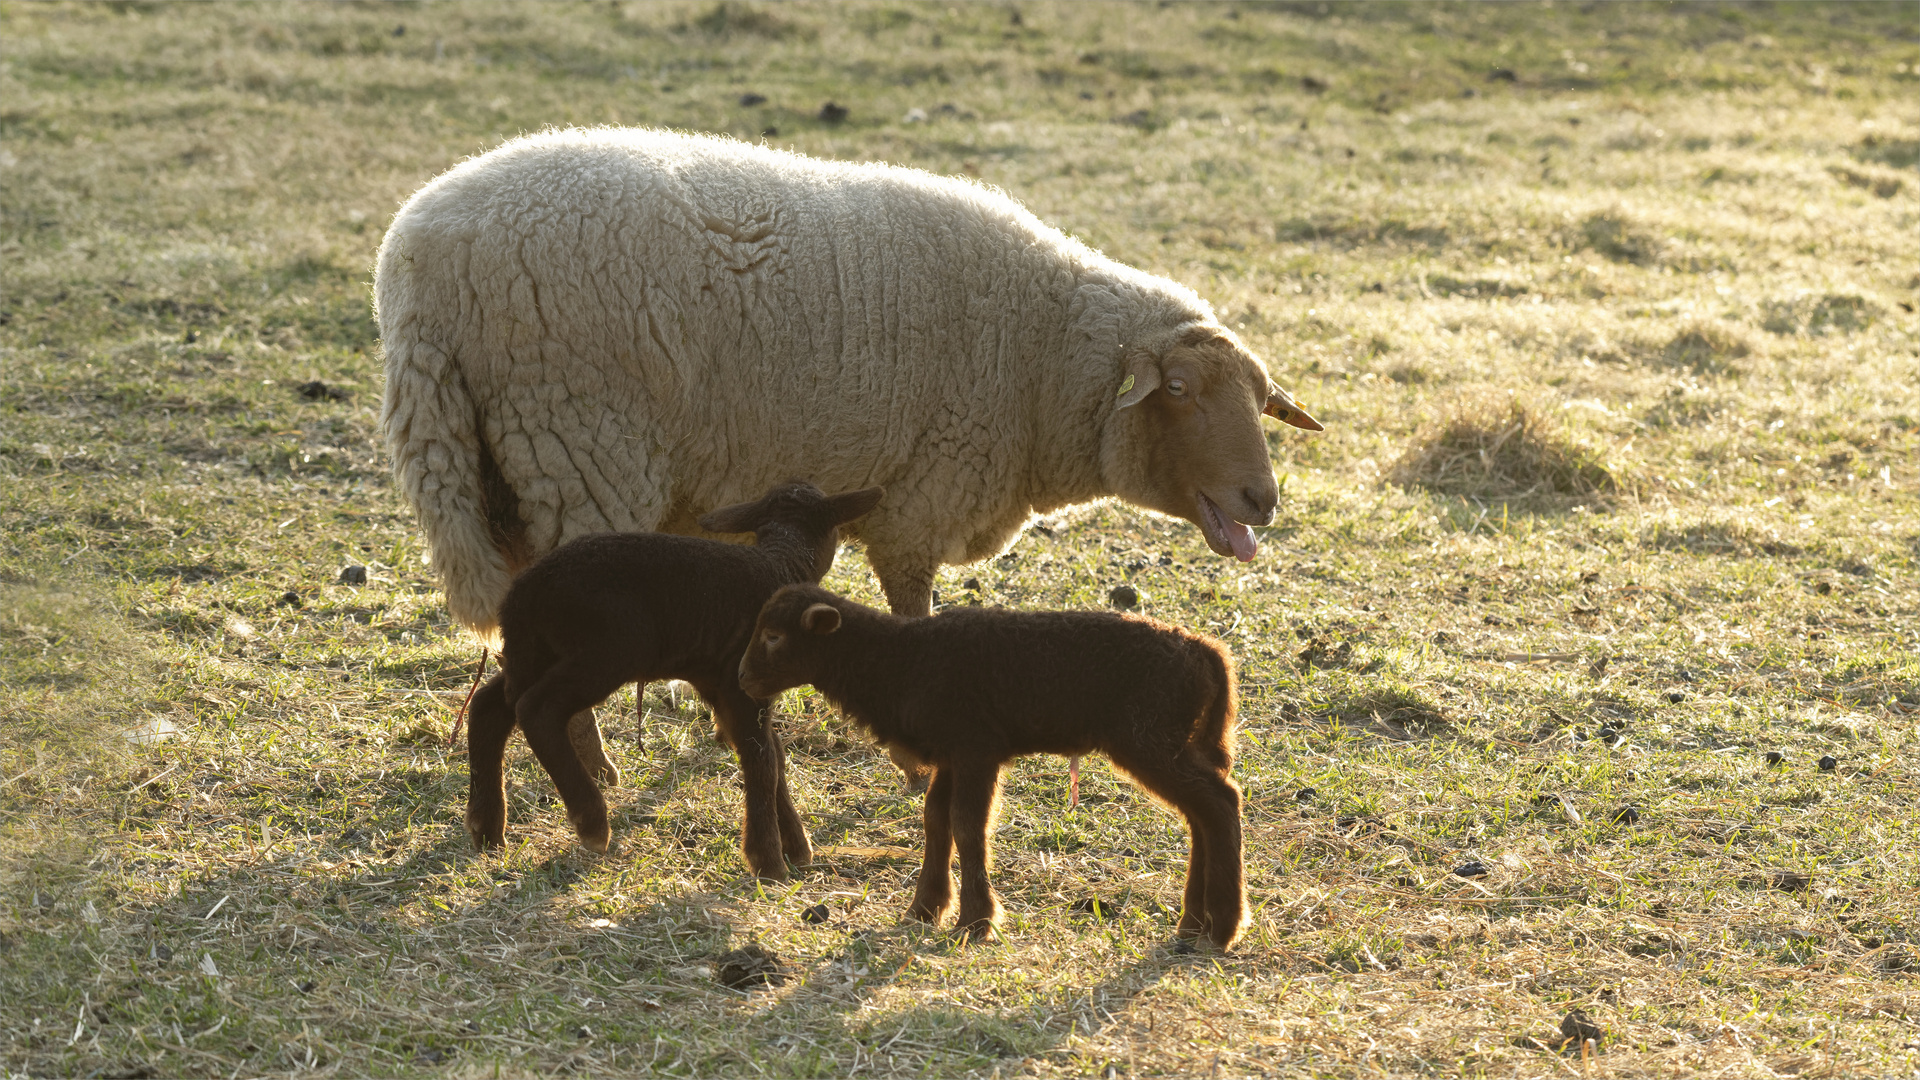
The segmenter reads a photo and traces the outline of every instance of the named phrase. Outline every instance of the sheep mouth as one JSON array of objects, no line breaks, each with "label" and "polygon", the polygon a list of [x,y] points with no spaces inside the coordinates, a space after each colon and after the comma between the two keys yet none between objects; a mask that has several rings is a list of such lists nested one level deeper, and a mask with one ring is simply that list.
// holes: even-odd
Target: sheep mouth
[{"label": "sheep mouth", "polygon": [[1203,493],[1198,493],[1197,500],[1199,513],[1198,522],[1208,545],[1216,554],[1237,559],[1242,562],[1251,561],[1258,552],[1259,542],[1250,527],[1234,520],[1219,509],[1217,505]]},{"label": "sheep mouth", "polygon": [[768,690],[762,681],[749,672],[747,665],[743,659],[737,670],[738,681],[742,690],[752,697],[759,699],[767,698],[777,694],[780,690]]}]

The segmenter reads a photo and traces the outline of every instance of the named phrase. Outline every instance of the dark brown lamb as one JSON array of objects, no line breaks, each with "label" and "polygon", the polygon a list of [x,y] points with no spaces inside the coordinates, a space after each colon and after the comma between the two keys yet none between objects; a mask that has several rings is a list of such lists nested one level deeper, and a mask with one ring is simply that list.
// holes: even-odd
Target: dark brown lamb
[{"label": "dark brown lamb", "polygon": [[918,619],[888,615],[809,584],[779,589],[764,608],[739,668],[743,691],[761,699],[809,682],[882,744],[905,751],[934,768],[925,804],[926,854],[909,917],[936,923],[952,903],[951,856],[957,843],[961,867],[958,928],[976,937],[996,935],[1002,909],[989,881],[991,824],[1004,763],[1037,752],[1073,756],[1097,751],[1184,817],[1190,829],[1191,851],[1179,932],[1206,935],[1222,949],[1231,948],[1246,920],[1239,789],[1231,778],[1237,682],[1231,657],[1217,641],[1151,619],[1108,612],[1021,612],[965,607]]},{"label": "dark brown lamb", "polygon": [[503,670],[476,693],[470,710],[470,788],[465,827],[477,849],[503,844],[505,818],[502,754],[516,723],[552,780],[583,845],[604,853],[610,841],[606,802],[568,739],[568,719],[629,683],[682,678],[712,707],[720,735],[738,754],[745,787],[743,849],[748,866],[760,878],[785,879],[787,865],[811,862],[811,844],[787,789],[782,748],[770,724],[769,700],[743,694],[736,675],[760,605],[783,584],[818,581],[831,568],[839,542],[839,527],[871,511],[884,493],[877,487],[830,496],[797,480],[776,487],[755,501],[715,510],[699,520],[701,527],[715,533],[754,532],[754,546],[659,533],[606,533],[578,539],[549,553],[514,579],[500,610]]}]

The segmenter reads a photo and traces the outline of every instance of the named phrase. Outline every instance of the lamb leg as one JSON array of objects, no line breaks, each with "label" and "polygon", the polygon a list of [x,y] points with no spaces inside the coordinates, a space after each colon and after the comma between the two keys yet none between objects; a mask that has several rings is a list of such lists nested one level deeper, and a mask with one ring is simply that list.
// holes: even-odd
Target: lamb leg
[{"label": "lamb leg", "polygon": [[587,775],[606,787],[618,787],[621,773],[606,755],[600,729],[593,710],[589,708],[573,715],[566,724],[569,739]]}]

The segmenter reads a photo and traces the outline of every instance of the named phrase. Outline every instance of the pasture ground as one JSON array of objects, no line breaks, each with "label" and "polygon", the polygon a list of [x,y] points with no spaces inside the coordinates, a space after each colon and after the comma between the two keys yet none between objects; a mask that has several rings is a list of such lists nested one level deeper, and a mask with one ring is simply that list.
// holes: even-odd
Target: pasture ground
[{"label": "pasture ground", "polygon": [[[0,1072],[84,1076],[542,1073],[988,1075],[1893,1075],[1920,1069],[1920,583],[1919,8],[1876,5],[1052,5],[0,5],[0,967]],[[665,124],[981,177],[1114,256],[1193,284],[1329,426],[1323,436],[1273,433],[1285,509],[1248,567],[1208,555],[1193,528],[1107,507],[1044,522],[1002,559],[942,576],[943,601],[1094,607],[1127,582],[1151,613],[1214,632],[1238,653],[1253,925],[1235,954],[1182,951],[1170,937],[1185,849],[1177,824],[1097,764],[1068,812],[1062,762],[1033,760],[1011,773],[997,851],[1009,940],[975,948],[902,922],[919,801],[815,699],[787,701],[795,789],[824,858],[784,888],[743,879],[734,767],[697,711],[659,687],[618,702],[615,854],[583,855],[524,749],[514,760],[510,851],[475,857],[463,838],[464,760],[444,743],[478,650],[450,627],[375,439],[381,379],[367,286],[373,248],[398,201],[435,173],[513,133],[564,123]],[[717,956],[755,941],[786,958],[785,984],[741,993],[714,981]],[[1605,1031],[1597,1053],[1548,1049],[1575,1008]],[[857,551],[829,583],[872,597]]]}]

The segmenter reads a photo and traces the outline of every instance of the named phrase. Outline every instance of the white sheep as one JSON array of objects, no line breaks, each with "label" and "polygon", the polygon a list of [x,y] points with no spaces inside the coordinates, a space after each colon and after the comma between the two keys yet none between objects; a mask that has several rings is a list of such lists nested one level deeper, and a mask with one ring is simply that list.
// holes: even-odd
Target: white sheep
[{"label": "white sheep", "polygon": [[[387,362],[382,424],[402,489],[418,510],[455,620],[489,636],[512,575],[563,542],[595,531],[697,532],[697,517],[799,474],[830,491],[885,485],[886,499],[855,530],[895,612],[926,614],[936,567],[1000,554],[1036,514],[1110,497],[1198,523],[1213,551],[1250,560],[1278,499],[1259,413],[1319,430],[1192,290],[1112,261],[1043,223],[1006,195],[977,184],[893,166],[824,161],[729,140],[643,129],[556,129],[511,141],[432,180],[401,207],[379,250],[373,291]],[[589,717],[573,731],[588,770],[617,783]]]},{"label": "white sheep", "polygon": [[1245,524],[1268,524],[1278,500],[1258,413],[1319,430],[1197,295],[1179,284],[1118,264],[1046,225],[1005,195],[977,184],[883,164],[836,163],[717,138],[642,129],[564,129],[515,139],[432,180],[401,208],[379,250],[374,295],[387,360],[383,426],[403,490],[419,510],[454,618],[489,634],[512,573],[567,539],[604,530],[696,531],[701,512],[746,499],[796,472],[831,491],[884,483],[888,497],[856,530],[894,610],[927,612],[935,568],[999,554],[1035,514],[1110,496],[1196,522],[1216,552],[1250,558],[1258,544]]}]

